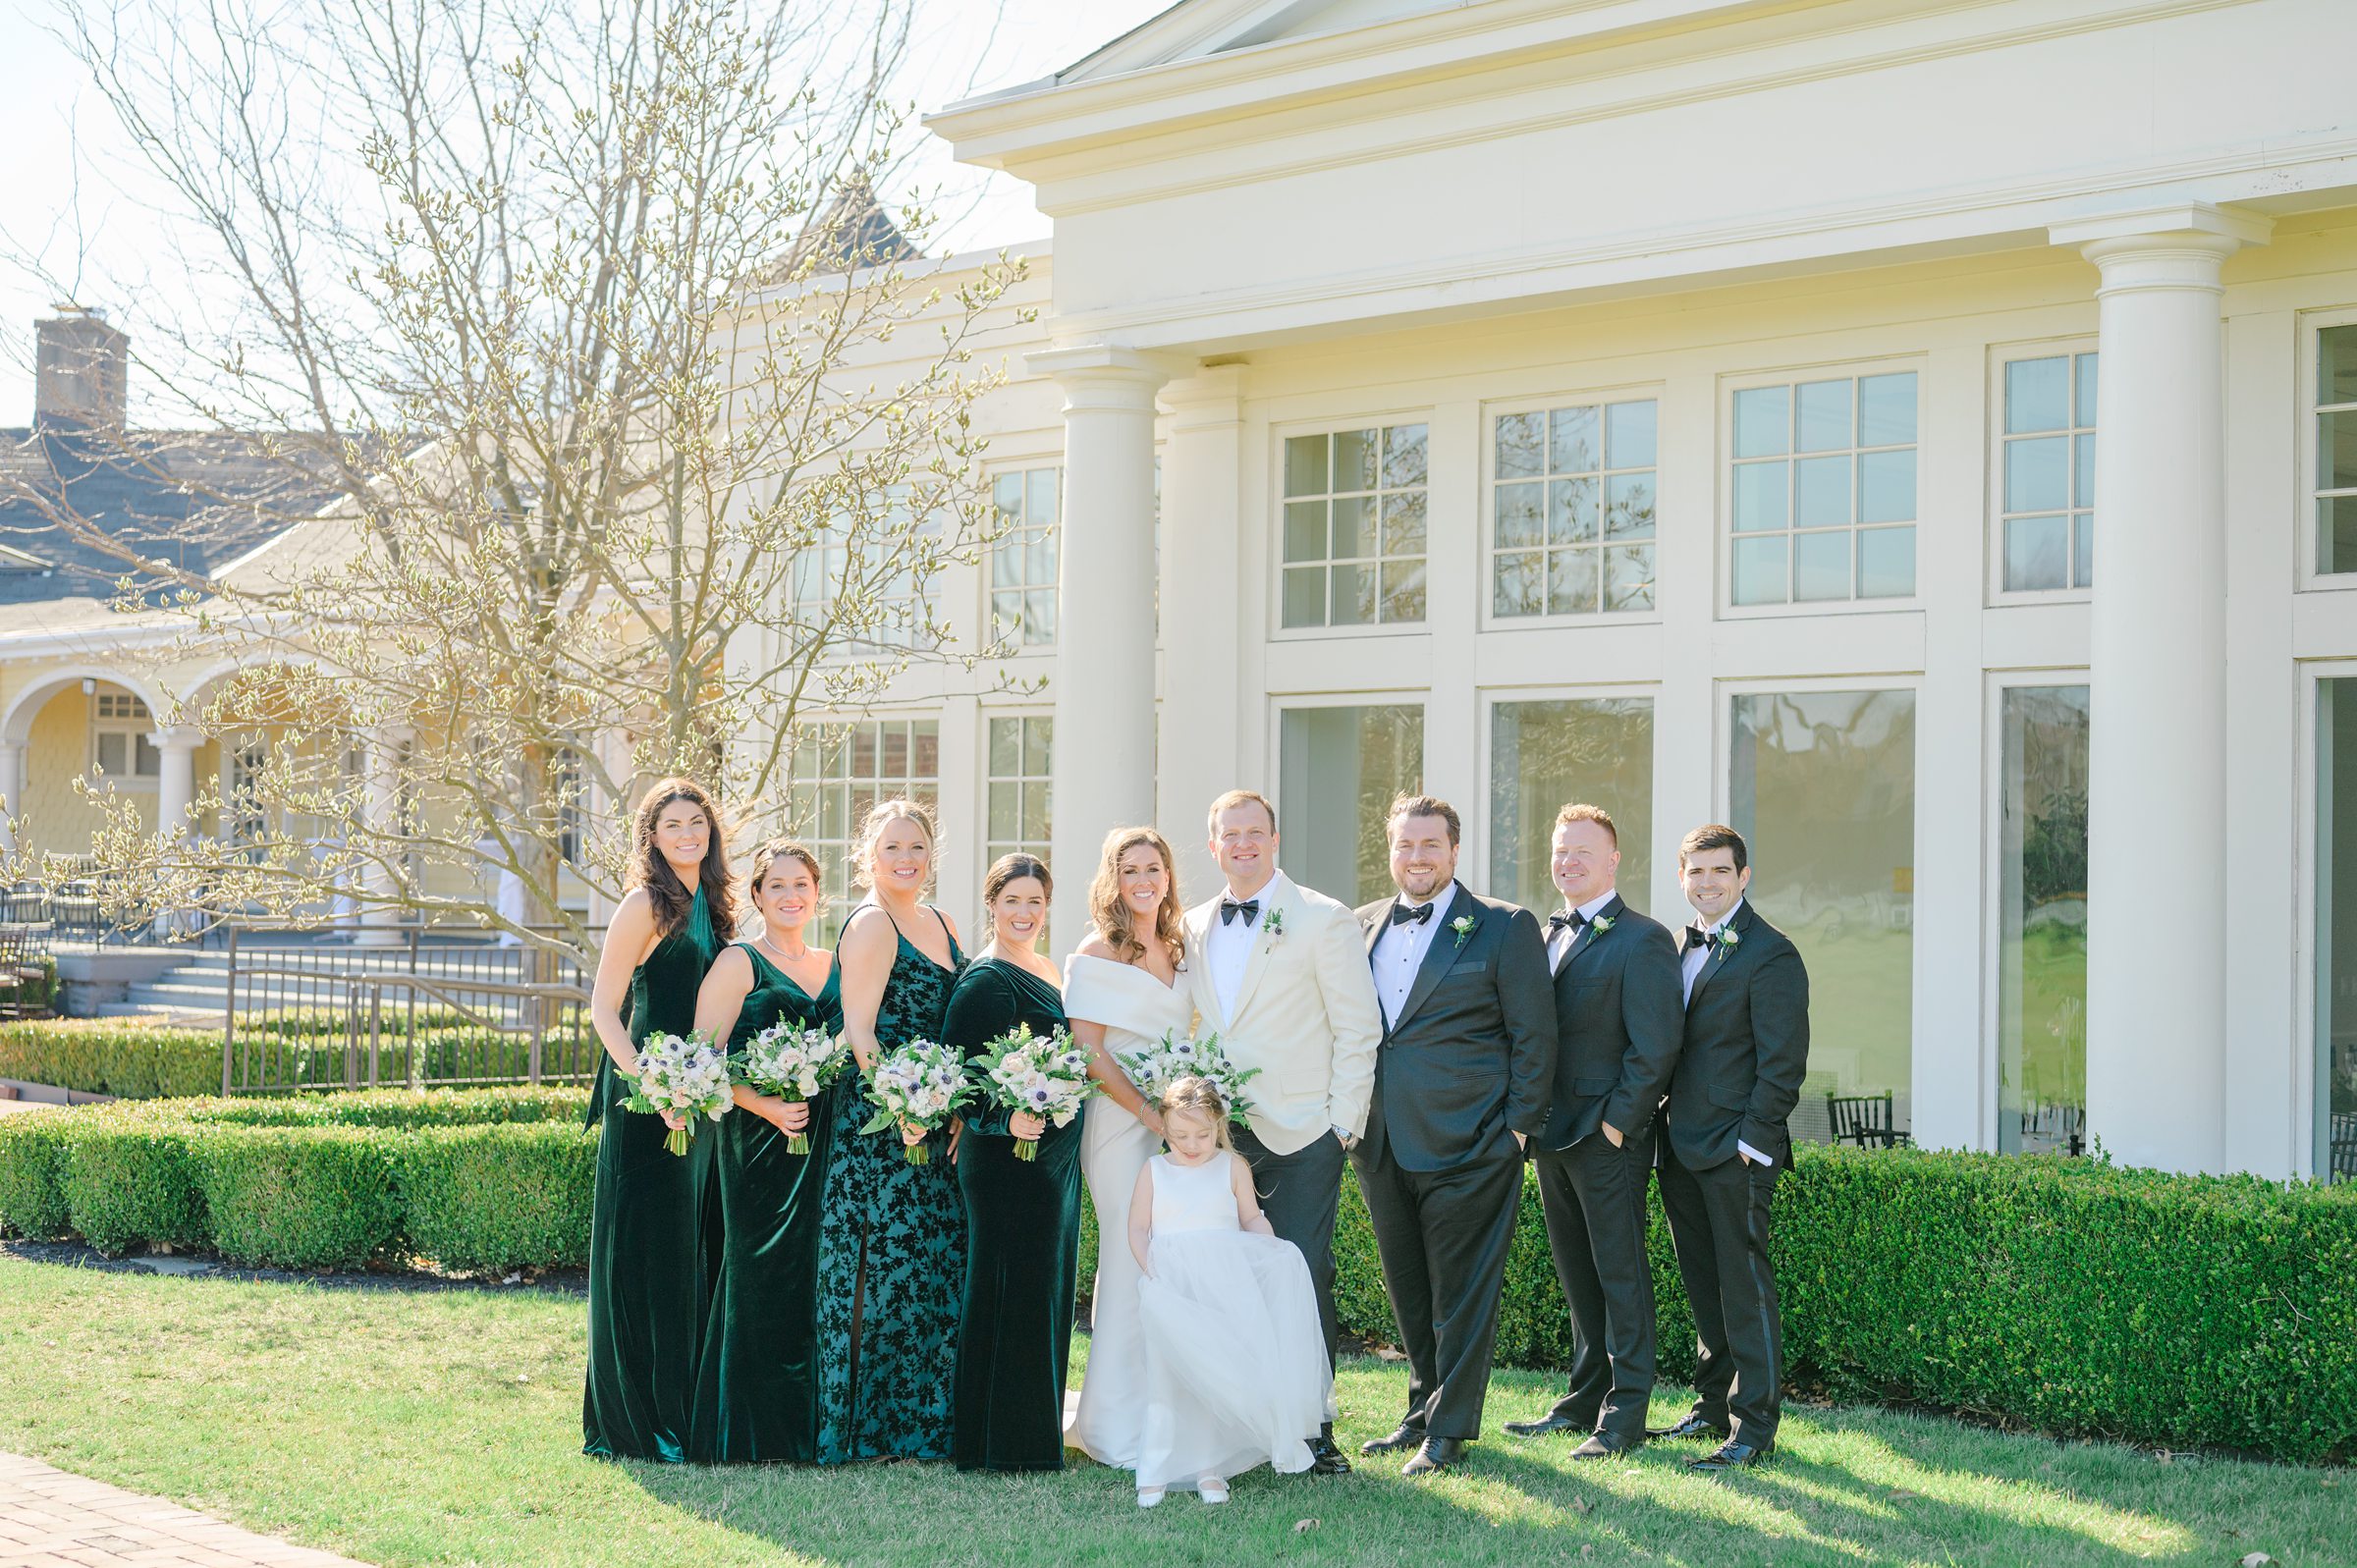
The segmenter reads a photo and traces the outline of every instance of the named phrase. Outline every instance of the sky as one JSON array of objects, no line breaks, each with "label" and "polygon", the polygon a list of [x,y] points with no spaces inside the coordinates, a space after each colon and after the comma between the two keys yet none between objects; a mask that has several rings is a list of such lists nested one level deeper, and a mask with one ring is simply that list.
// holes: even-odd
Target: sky
[{"label": "sky", "polygon": [[[55,277],[74,278],[77,256],[102,256],[106,273],[124,274],[122,262],[161,248],[151,185],[143,179],[108,107],[54,32],[62,13],[60,0],[0,0],[0,155],[8,172],[0,204],[0,428],[27,424],[31,412],[30,335],[34,317],[49,314],[57,291],[24,263],[29,256]],[[919,45],[904,94],[928,112],[956,99],[1046,77],[1166,8],[1171,0],[1005,0],[999,15],[983,0],[916,0]],[[911,170],[917,185],[945,189],[944,211],[957,215],[935,248],[985,248],[1046,237],[1053,226],[1034,207],[1030,186],[1002,175],[958,166],[940,140],[927,135]],[[149,273],[139,299],[87,298],[134,335],[141,315],[180,308],[171,277]],[[786,4],[823,4],[825,0],[774,0]]]}]

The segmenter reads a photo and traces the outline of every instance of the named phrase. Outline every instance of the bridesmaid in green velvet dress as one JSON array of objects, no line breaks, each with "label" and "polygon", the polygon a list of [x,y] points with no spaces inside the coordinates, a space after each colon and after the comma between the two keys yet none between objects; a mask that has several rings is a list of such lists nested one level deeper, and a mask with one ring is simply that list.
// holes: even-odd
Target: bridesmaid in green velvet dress
[{"label": "bridesmaid in green velvet dress", "polygon": [[[688,1452],[695,1462],[811,1462],[816,1450],[817,1345],[816,1323],[819,1221],[838,1096],[856,1088],[840,1078],[808,1103],[790,1103],[738,1084],[733,1091],[739,1109],[715,1129],[723,1254],[698,1377]],[[814,853],[799,843],[774,838],[754,852],[749,892],[764,925],[760,937],[726,948],[713,964],[698,999],[695,1023],[736,1051],[778,1022],[838,1033],[843,1025],[838,974],[830,950],[808,946],[805,932],[820,906],[820,868]],[[790,1139],[806,1132],[808,1153],[791,1153]]]},{"label": "bridesmaid in green velvet dress", "polygon": [[[953,1162],[958,1136],[908,1127],[861,1133],[873,1110],[862,1085],[848,1085],[838,1104],[821,1225],[818,1322],[820,1370],[818,1459],[825,1464],[879,1458],[941,1458],[951,1450],[954,1365],[965,1250],[963,1214]],[[871,898],[847,923],[839,949],[845,1031],[865,1073],[880,1052],[919,1038],[938,1041],[949,992],[964,961],[949,919],[920,900],[931,877],[936,838],[931,814],[922,804],[902,799],[882,801],[865,816],[854,863]],[[904,1148],[931,1141],[928,1162],[908,1163]]]},{"label": "bridesmaid in green velvet dress", "polygon": [[650,788],[634,817],[632,887],[608,926],[592,994],[592,1018],[605,1052],[593,1086],[588,1120],[602,1127],[595,1173],[588,1286],[588,1353],[583,1405],[584,1453],[599,1457],[683,1462],[709,1298],[707,1207],[715,1137],[706,1129],[683,1158],[664,1148],[668,1127],[685,1125],[674,1113],[650,1114],[624,1109],[636,1072],[636,1045],[655,1033],[686,1034],[694,1024],[697,993],[721,944],[717,933],[734,931],[737,909],[716,809],[700,784],[671,778]]},{"label": "bridesmaid in green velvet dress", "polygon": [[[956,1378],[955,1459],[959,1470],[1053,1470],[1064,1468],[1063,1410],[1075,1297],[1080,1213],[1081,1120],[1057,1127],[1034,1115],[981,1103],[968,1110],[957,1163],[966,1216],[968,1254]],[[1035,948],[1047,919],[1052,884],[1047,867],[1033,855],[1005,855],[987,871],[983,890],[993,937],[952,991],[942,1040],[968,1059],[1019,1024],[1043,1039],[1066,1027],[1057,968]],[[1035,1160],[1017,1159],[1015,1140],[1036,1140]]]}]

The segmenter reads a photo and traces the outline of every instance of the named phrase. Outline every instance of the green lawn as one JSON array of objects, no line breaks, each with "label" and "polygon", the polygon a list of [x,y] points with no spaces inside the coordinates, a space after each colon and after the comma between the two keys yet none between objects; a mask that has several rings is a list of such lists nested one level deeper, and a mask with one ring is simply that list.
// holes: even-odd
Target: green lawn
[{"label": "green lawn", "polygon": [[[366,1292],[82,1271],[0,1258],[0,1446],[377,1564],[643,1565],[832,1562],[1529,1564],[1562,1560],[1707,1565],[2231,1563],[2258,1549],[2288,1565],[2357,1561],[2357,1475],[2067,1444],[1867,1409],[1789,1411],[1782,1459],[1771,1469],[1712,1484],[1682,1472],[1690,1445],[1652,1446],[1629,1463],[1571,1471],[1564,1444],[1523,1445],[1495,1433],[1497,1421],[1539,1408],[1548,1379],[1502,1373],[1492,1387],[1492,1435],[1461,1474],[1417,1486],[1373,1463],[1346,1480],[1247,1476],[1221,1510],[1179,1495],[1141,1516],[1121,1474],[1087,1466],[1045,1478],[966,1477],[944,1465],[884,1465],[837,1471],[689,1470],[597,1464],[577,1456],[582,1316],[578,1300],[527,1292]],[[1344,1367],[1343,1434],[1352,1444],[1386,1428],[1403,1393],[1399,1368],[1358,1359]],[[1663,1388],[1657,1418],[1680,1407],[1683,1390]]]}]

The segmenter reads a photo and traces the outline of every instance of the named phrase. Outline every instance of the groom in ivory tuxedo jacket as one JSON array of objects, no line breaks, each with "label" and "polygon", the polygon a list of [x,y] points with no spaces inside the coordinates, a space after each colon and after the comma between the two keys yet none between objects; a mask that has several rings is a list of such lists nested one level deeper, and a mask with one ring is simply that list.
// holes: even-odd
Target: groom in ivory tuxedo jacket
[{"label": "groom in ivory tuxedo jacket", "polygon": [[[1197,1009],[1236,1066],[1259,1069],[1249,1085],[1249,1126],[1235,1131],[1235,1148],[1250,1163],[1264,1210],[1277,1235],[1300,1249],[1313,1279],[1330,1362],[1337,1336],[1333,1236],[1345,1153],[1364,1130],[1383,1023],[1357,921],[1346,905],[1298,886],[1278,869],[1275,808],[1260,794],[1238,790],[1220,797],[1210,811],[1210,847],[1227,879],[1227,892],[1189,910],[1184,923],[1189,985]],[[1331,1424],[1311,1444],[1320,1474],[1340,1474],[1350,1468],[1331,1440]]]}]

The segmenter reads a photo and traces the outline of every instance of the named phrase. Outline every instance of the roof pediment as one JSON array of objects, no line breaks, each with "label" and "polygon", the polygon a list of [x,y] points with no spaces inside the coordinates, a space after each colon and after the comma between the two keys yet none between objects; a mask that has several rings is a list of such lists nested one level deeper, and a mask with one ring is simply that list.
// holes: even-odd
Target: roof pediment
[{"label": "roof pediment", "polygon": [[1460,9],[1468,0],[1183,0],[1058,73],[1054,79],[1057,85],[1070,84],[1265,44],[1339,32],[1424,13]]}]

